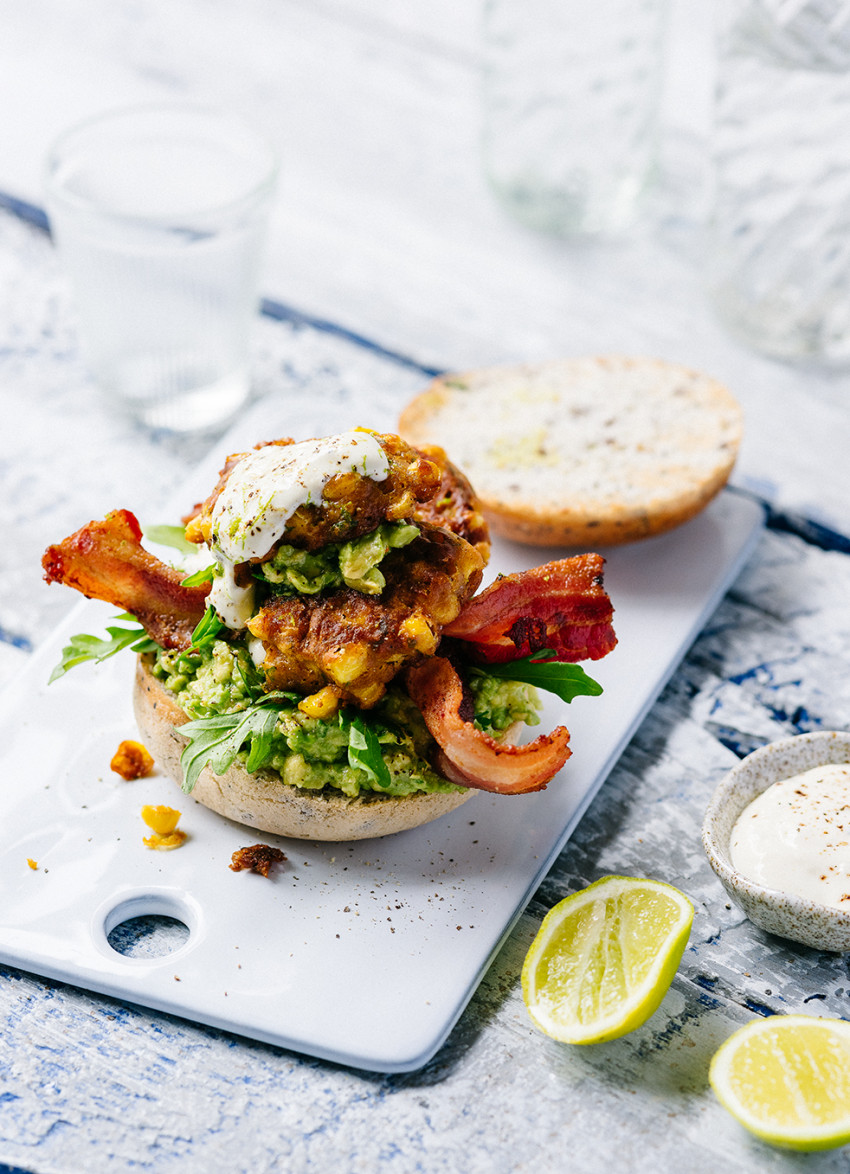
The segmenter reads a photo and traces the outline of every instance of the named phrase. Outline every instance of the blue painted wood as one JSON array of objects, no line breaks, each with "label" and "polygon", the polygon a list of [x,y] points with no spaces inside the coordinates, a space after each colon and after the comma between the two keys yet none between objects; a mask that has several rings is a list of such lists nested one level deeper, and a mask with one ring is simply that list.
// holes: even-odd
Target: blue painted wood
[{"label": "blue painted wood", "polygon": [[49,224],[47,216],[43,208],[25,200],[19,198],[8,192],[0,191],[0,207],[11,213],[22,220],[35,226],[45,231],[49,231]]},{"label": "blue painted wood", "polygon": [[337,323],[308,314],[275,300],[264,298],[261,303],[262,313],[275,320],[288,323],[298,328],[302,327],[328,334],[363,348],[379,357],[387,359],[424,377],[433,378],[444,373],[444,369],[424,364],[414,358],[382,345],[374,339]]}]

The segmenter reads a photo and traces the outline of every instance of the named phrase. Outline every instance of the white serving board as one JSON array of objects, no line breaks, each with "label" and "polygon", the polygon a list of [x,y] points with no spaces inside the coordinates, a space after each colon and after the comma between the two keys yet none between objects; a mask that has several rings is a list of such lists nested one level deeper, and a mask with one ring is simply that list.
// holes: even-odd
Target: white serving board
[{"label": "white serving board", "polygon": [[[130,699],[132,656],[78,668],[48,688],[45,681],[71,633],[101,631],[116,609],[84,601],[38,653],[0,702],[0,841],[4,897],[0,911],[0,959],[7,964],[328,1060],[382,1072],[410,1071],[424,1064],[443,1043],[495,954],[660,690],[740,569],[762,527],[762,508],[748,499],[726,491],[698,518],[668,535],[607,552],[606,586],[614,603],[618,646],[607,659],[587,667],[606,689],[601,698],[579,698],[569,707],[549,697],[541,729],[563,722],[571,729],[573,756],[546,791],[518,798],[476,794],[456,812],[422,828],[387,838],[348,845],[286,841],[244,830],[201,807],[161,775],[124,783],[107,766],[120,739],[135,736]],[[117,923],[141,913],[166,913],[181,919],[191,931],[185,944],[165,958],[131,959],[111,949],[106,936]],[[181,849],[164,853],[144,848],[140,808],[146,803],[178,805],[189,839]],[[270,879],[228,869],[233,850],[259,840],[280,845],[289,859]],[[496,542],[490,571],[509,571],[564,555]]]}]

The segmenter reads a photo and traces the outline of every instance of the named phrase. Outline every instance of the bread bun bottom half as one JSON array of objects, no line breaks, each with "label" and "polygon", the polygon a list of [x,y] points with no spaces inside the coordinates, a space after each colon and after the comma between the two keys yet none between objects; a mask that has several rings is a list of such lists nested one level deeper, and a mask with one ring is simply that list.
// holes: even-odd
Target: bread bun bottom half
[{"label": "bread bun bottom half", "polygon": [[[471,797],[473,790],[403,796],[385,796],[369,792],[353,798],[327,788],[323,791],[309,791],[284,783],[274,771],[249,772],[237,761],[222,775],[215,774],[208,766],[203,769],[191,794],[192,798],[226,818],[257,830],[291,838],[319,841],[345,841],[379,837],[414,828],[453,811]],[[179,733],[179,726],[189,720],[172,695],[151,672],[152,657],[140,656],[137,660],[133,699],[135,714],[141,737],[160,768],[180,786],[183,776],[179,759],[186,743]]]}]

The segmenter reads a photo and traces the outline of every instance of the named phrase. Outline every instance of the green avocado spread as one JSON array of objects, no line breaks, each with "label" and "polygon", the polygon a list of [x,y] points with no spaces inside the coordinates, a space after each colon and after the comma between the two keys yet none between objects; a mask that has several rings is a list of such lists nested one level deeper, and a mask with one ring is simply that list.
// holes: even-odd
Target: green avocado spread
[{"label": "green avocado spread", "polygon": [[[442,779],[429,765],[428,756],[435,745],[418,709],[399,685],[391,685],[379,704],[367,712],[343,708],[328,720],[307,716],[298,709],[298,694],[275,694],[279,709],[270,738],[263,742],[261,762],[254,759],[251,768],[276,770],[285,783],[316,791],[328,786],[354,798],[366,791],[399,797],[418,792],[443,792],[463,789]],[[243,641],[214,640],[207,648],[182,652],[158,650],[152,670],[191,720],[244,712],[262,697],[261,678]],[[496,678],[477,668],[469,680],[478,727],[496,737],[517,721],[537,725],[540,704],[534,686]],[[370,736],[376,738],[388,775],[380,786],[373,771],[352,763],[352,728],[368,725]],[[249,752],[244,747],[239,758],[246,760]]]},{"label": "green avocado spread", "polygon": [[336,588],[344,584],[365,594],[379,594],[386,584],[385,578],[378,566],[389,551],[409,545],[420,534],[417,526],[401,522],[383,522],[374,530],[358,539],[343,544],[330,543],[314,553],[282,543],[276,548],[273,558],[261,564],[260,577],[268,583],[283,589],[304,594],[315,594],[327,588]]}]

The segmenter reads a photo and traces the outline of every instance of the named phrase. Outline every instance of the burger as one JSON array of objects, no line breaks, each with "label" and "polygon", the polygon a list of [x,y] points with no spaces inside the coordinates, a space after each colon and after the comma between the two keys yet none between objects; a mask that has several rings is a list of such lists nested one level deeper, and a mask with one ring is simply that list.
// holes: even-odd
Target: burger
[{"label": "burger", "polygon": [[[122,614],[104,637],[73,636],[50,680],[79,663],[129,649],[137,655],[133,704],[141,735],[162,768],[201,803],[241,824],[275,834],[313,840],[348,840],[388,834],[425,823],[459,806],[476,790],[516,795],[545,788],[570,756],[569,733],[563,726],[520,744],[519,731],[539,721],[541,687],[565,699],[602,692],[577,662],[601,658],[616,645],[600,555],[584,554],[497,579],[480,591],[489,552],[488,527],[472,487],[439,447],[413,447],[397,436],[357,428],[328,438],[274,440],[228,457],[209,496],[175,526],[143,529],[130,510],[115,510],[46,550],[43,560],[45,578],[117,606]],[[167,562],[150,551],[153,544],[174,546],[179,553]]]}]

